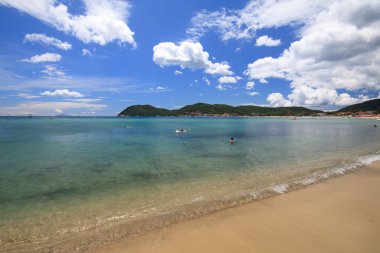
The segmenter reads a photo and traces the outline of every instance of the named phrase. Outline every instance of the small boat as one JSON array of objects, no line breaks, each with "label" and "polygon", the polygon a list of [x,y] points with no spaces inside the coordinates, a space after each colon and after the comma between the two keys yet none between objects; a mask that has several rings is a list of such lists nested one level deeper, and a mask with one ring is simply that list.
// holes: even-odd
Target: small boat
[{"label": "small boat", "polygon": [[187,131],[188,130],[180,129],[176,129],[175,132],[178,133],[186,133]]}]

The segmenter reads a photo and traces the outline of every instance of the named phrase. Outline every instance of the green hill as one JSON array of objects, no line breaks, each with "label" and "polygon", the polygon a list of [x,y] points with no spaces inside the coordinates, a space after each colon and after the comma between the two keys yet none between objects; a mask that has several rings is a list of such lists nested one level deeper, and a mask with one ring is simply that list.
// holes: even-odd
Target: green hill
[{"label": "green hill", "polygon": [[169,116],[171,115],[171,111],[166,109],[158,108],[155,107],[150,105],[134,105],[127,108],[117,115],[120,116],[143,116],[147,117],[148,116]]},{"label": "green hill", "polygon": [[338,112],[350,112],[369,111],[375,111],[378,113],[380,113],[380,99],[373,99],[375,100],[370,100],[365,102],[352,105],[345,107],[337,111]]},{"label": "green hill", "polygon": [[220,115],[227,114],[233,116],[297,116],[310,115],[322,112],[322,111],[313,110],[303,107],[282,107],[274,108],[270,107],[252,106],[238,106],[236,107],[228,105],[222,104],[216,104],[196,103],[198,104],[188,105],[176,110],[170,110],[159,108],[154,107],[150,105],[138,105],[130,106],[117,115],[120,116],[195,116]]}]

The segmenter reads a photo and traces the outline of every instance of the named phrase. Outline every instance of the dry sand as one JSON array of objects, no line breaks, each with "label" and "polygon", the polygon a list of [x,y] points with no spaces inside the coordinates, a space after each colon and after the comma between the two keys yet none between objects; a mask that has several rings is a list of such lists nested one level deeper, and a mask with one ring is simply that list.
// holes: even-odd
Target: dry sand
[{"label": "dry sand", "polygon": [[91,252],[102,253],[118,253],[163,252],[167,253],[196,252],[293,252],[350,252],[361,253],[380,252],[380,161],[350,174],[323,182],[303,189],[238,207],[228,209],[190,221],[177,224],[143,236],[126,240],[109,247]]}]

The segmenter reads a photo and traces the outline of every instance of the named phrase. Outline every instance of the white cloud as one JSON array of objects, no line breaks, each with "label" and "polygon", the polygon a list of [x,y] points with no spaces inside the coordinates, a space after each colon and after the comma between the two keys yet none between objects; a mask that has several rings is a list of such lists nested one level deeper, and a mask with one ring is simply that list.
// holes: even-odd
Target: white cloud
[{"label": "white cloud", "polygon": [[234,51],[237,53],[239,53],[241,50],[241,48],[236,48]]},{"label": "white cloud", "polygon": [[281,44],[281,40],[279,39],[274,39],[266,35],[265,35],[256,39],[256,46],[266,46],[270,47],[277,46]]},{"label": "white cloud", "polygon": [[69,97],[74,97],[79,98],[84,96],[84,95],[80,93],[75,91],[71,91],[67,89],[58,89],[52,92],[50,91],[41,92],[40,94],[46,96],[52,96]]},{"label": "white cloud", "polygon": [[61,109],[58,109],[58,108],[54,110],[54,111],[58,113],[62,113],[65,112]]},{"label": "white cloud", "polygon": [[57,113],[57,110],[63,110],[61,111],[72,109],[87,109],[98,110],[103,109],[107,107],[107,105],[101,104],[90,103],[66,102],[27,102],[29,103],[24,103],[13,106],[0,107],[0,115],[26,115],[30,114],[43,115],[51,115]]},{"label": "white cloud", "polygon": [[68,50],[72,48],[72,46],[70,43],[66,42],[64,42],[58,39],[53,37],[49,37],[44,34],[33,33],[31,34],[26,34],[24,38],[24,42],[36,42],[47,45],[51,45],[60,49],[64,50]]},{"label": "white cloud", "polygon": [[[53,75],[51,76],[44,76],[41,78],[34,79],[23,77],[16,77],[2,81],[2,77],[0,74],[0,83],[1,81],[0,90],[31,90],[35,88],[46,90],[67,88],[68,89],[73,89],[88,90],[94,92],[110,92],[114,93],[127,92],[138,92],[147,90],[143,86],[151,85],[150,83],[146,83],[142,86],[136,84],[137,80],[125,77],[114,77],[94,76],[90,77],[80,76],[66,76],[64,72],[52,65],[53,69],[52,74],[50,68],[47,72]],[[54,76],[54,71],[63,74],[63,76]]]},{"label": "white cloud", "polygon": [[220,84],[218,84],[215,88],[221,91],[227,90],[228,89],[224,86]]},{"label": "white cloud", "polygon": [[233,83],[237,83],[239,79],[240,81],[241,77],[237,76],[223,76],[219,78],[218,81],[221,84]]},{"label": "white cloud", "polygon": [[65,72],[57,67],[53,65],[45,65],[43,70],[41,71],[43,74],[43,78],[47,79],[56,80],[66,80],[70,78],[70,76],[67,76]]},{"label": "white cloud", "polygon": [[300,86],[296,87],[288,97],[292,104],[297,105],[310,105],[308,106],[317,105],[336,105],[341,106],[348,105],[365,101],[370,97],[361,95],[357,98],[353,97],[347,93],[343,93],[339,94],[336,90],[332,89],[322,88],[313,88],[306,86]]},{"label": "white cloud", "polygon": [[356,98],[347,93],[343,93],[339,94],[336,90],[332,89],[327,89],[323,88],[315,89],[305,86],[301,86],[293,90],[291,94],[289,94],[287,100],[283,95],[279,93],[272,93],[267,97],[267,101],[270,102],[271,106],[277,107],[280,106],[296,106],[300,105],[311,106],[326,106],[330,105],[345,106],[366,101],[370,99],[369,97],[364,95],[360,95]]},{"label": "white cloud", "polygon": [[247,92],[247,94],[251,96],[255,96],[261,94],[258,92]]},{"label": "white cloud", "polygon": [[182,43],[176,44],[172,42],[163,42],[156,45],[153,49],[153,61],[157,64],[161,66],[180,66],[181,68],[198,69],[203,69],[206,73],[216,75],[230,75],[234,73],[228,69],[231,67],[225,62],[218,63],[214,63],[209,60],[209,54],[203,50],[202,46],[199,42],[183,41]]},{"label": "white cloud", "polygon": [[322,10],[334,0],[319,1],[299,0],[273,1],[252,0],[242,9],[234,10],[222,9],[218,11],[210,11],[203,10],[195,14],[192,18],[191,23],[187,31],[188,36],[193,39],[197,40],[209,31],[215,31],[223,41],[234,39],[251,39],[255,37],[256,31],[265,28],[275,28],[290,24],[295,24],[299,25],[307,23],[312,19]]},{"label": "white cloud", "polygon": [[20,93],[15,96],[17,96],[27,99],[33,99],[41,97],[39,96],[33,95],[26,93]]},{"label": "white cloud", "polygon": [[202,78],[202,79],[209,87],[211,83],[210,84],[210,80],[205,77]]},{"label": "white cloud", "polygon": [[267,98],[267,100],[273,108],[274,107],[287,107],[292,105],[290,101],[285,99],[281,93],[271,93]]},{"label": "white cloud", "polygon": [[[380,44],[380,2],[372,0],[355,1],[351,0],[344,1],[330,0],[319,6],[314,6],[311,15],[284,19],[282,25],[292,24],[293,20],[298,20],[301,25],[299,31],[299,39],[291,44],[278,58],[268,57],[259,59],[248,65],[245,74],[252,79],[279,78],[289,81],[292,89],[291,93],[286,100],[294,105],[343,105],[363,101],[369,97],[358,95],[349,95],[349,91],[358,94],[363,90],[380,90]],[[296,5],[304,5],[304,0],[291,0]],[[278,3],[271,6],[277,8],[282,5]]]},{"label": "white cloud", "polygon": [[252,90],[254,87],[255,83],[252,81],[248,81],[246,84],[245,89],[250,90]]},{"label": "white cloud", "polygon": [[158,91],[156,92],[163,91],[169,91],[168,87],[160,86],[156,86],[158,87],[152,87],[148,89],[151,91]]},{"label": "white cloud", "polygon": [[207,74],[216,75],[231,75],[234,73],[230,70],[230,66],[227,62],[223,61],[225,62],[215,63],[209,62],[207,67],[205,71]]},{"label": "white cloud", "polygon": [[57,0],[0,0],[0,4],[11,7],[28,14],[59,30],[72,35],[85,43],[95,43],[103,45],[113,41],[118,41],[121,43],[128,43],[135,46],[135,42],[133,37],[134,33],[127,24],[127,19],[129,15],[130,6],[128,2],[117,0],[82,0],[84,4],[84,13],[79,15],[69,13],[68,6]]},{"label": "white cloud", "polygon": [[258,80],[260,81],[259,82],[263,84],[268,84],[268,81],[266,79],[262,78]]},{"label": "white cloud", "polygon": [[174,72],[175,75],[181,75],[184,73],[182,71],[176,70]]},{"label": "white cloud", "polygon": [[62,58],[62,56],[58,54],[54,53],[43,53],[45,54],[37,55],[36,55],[32,57],[27,59],[24,59],[21,61],[25,62],[34,63],[51,62],[59,62]]},{"label": "white cloud", "polygon": [[92,56],[92,55],[91,51],[85,48],[83,48],[82,51],[82,56]]}]

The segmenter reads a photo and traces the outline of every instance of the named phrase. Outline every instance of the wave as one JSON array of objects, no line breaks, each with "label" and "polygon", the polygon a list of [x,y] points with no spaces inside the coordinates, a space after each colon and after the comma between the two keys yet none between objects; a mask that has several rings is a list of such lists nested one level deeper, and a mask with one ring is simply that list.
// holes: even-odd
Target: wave
[{"label": "wave", "polygon": [[240,194],[240,196],[246,195],[250,197],[254,200],[257,200],[269,197],[275,195],[282,194],[299,189],[303,188],[316,183],[328,180],[330,178],[343,175],[352,172],[370,164],[377,161],[380,161],[380,151],[375,152],[377,153],[361,156],[347,161],[343,161],[338,165],[333,167],[320,170],[307,175],[289,180],[289,181],[276,184],[261,188],[252,192]]}]

